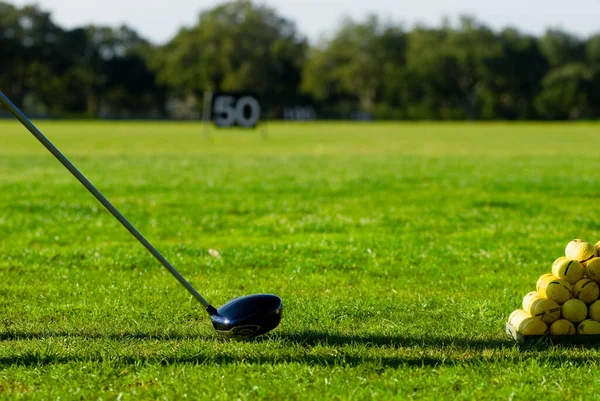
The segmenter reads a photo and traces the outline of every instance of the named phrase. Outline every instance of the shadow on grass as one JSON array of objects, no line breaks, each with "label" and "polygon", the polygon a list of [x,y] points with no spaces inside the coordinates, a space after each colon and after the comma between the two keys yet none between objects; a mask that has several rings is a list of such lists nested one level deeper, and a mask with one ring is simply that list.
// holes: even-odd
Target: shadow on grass
[{"label": "shadow on grass", "polygon": [[100,356],[88,356],[90,357],[43,355],[32,353],[27,353],[19,355],[0,357],[0,367],[17,366],[35,366],[58,365],[72,363],[107,363],[119,365],[161,365],[165,366],[177,364],[210,365],[225,365],[238,364],[253,365],[300,364],[310,366],[327,366],[350,367],[370,365],[375,369],[382,369],[406,367],[437,367],[447,365],[454,365],[468,362],[454,359],[427,357],[422,358],[408,357],[382,357],[376,358],[367,356],[341,355],[337,356],[287,355],[258,357],[254,356],[247,357],[223,355],[204,355],[166,357],[140,356],[124,356],[112,358],[104,358]]},{"label": "shadow on grass", "polygon": [[[408,348],[441,348],[448,347],[464,349],[495,349],[510,348],[513,344],[510,340],[469,338],[432,335],[428,336],[392,335],[370,333],[366,334],[349,334],[322,332],[308,330],[294,333],[274,333],[269,338],[273,340],[279,340],[308,347],[320,345],[330,346],[353,345],[362,345],[373,347]],[[261,341],[257,339],[253,341]]]},{"label": "shadow on grass", "polygon": [[[283,342],[308,348],[318,346],[331,346],[360,345],[373,348],[378,347],[401,348],[441,348],[448,347],[473,350],[482,349],[497,349],[510,348],[513,344],[510,340],[466,338],[434,335],[421,337],[411,336],[365,333],[367,334],[347,334],[306,330],[297,332],[285,332],[277,331],[254,339],[244,340],[244,342],[260,343],[265,342]],[[126,341],[131,340],[150,341],[219,341],[220,337],[216,334],[185,334],[173,332],[131,332],[109,333],[81,333],[65,331],[24,332],[20,331],[0,332],[0,341],[17,341],[36,340],[52,338],[75,338],[83,340],[105,340]]]},{"label": "shadow on grass", "polygon": [[202,341],[211,341],[219,338],[215,335],[186,334],[170,332],[131,332],[109,333],[78,332],[74,331],[51,331],[35,332],[12,331],[8,332],[0,333],[0,341],[17,341],[38,340],[56,338],[74,338],[82,340],[105,340],[126,341],[130,340],[149,341],[155,340],[160,341],[183,341],[187,340]]},{"label": "shadow on grass", "polygon": [[[566,362],[576,366],[595,362],[600,363],[600,355],[564,354],[551,353],[553,346],[545,341],[525,346],[516,344],[511,339],[485,339],[437,336],[417,337],[397,335],[360,334],[356,335],[312,331],[308,330],[299,332],[277,332],[243,342],[250,343],[278,344],[284,346],[289,345],[289,353],[281,352],[281,348],[272,355],[256,356],[255,352],[246,356],[232,355],[205,347],[199,352],[192,355],[124,355],[117,350],[114,357],[109,354],[69,355],[46,353],[34,350],[0,356],[0,366],[39,366],[87,362],[123,365],[156,364],[162,365],[187,364],[221,365],[242,363],[247,364],[302,364],[312,366],[334,366],[349,367],[369,365],[374,369],[382,369],[408,367],[432,367],[489,363],[517,363],[532,359],[550,366],[561,367]],[[21,341],[60,338],[75,338],[79,340],[110,340],[120,342],[133,341],[162,341],[189,340],[210,343],[222,340],[214,334],[186,335],[166,332],[146,333],[113,333],[83,334],[55,331],[39,333],[11,332],[0,333],[0,341]],[[418,349],[435,356],[413,356]],[[341,347],[346,345],[367,347],[359,349]],[[582,347],[562,345],[566,349],[582,349]],[[523,351],[517,354],[510,352],[515,347]],[[327,352],[322,347],[332,347],[334,352]],[[376,351],[379,356],[372,355],[369,350]],[[382,357],[388,350],[391,355]],[[497,351],[509,351],[505,355]],[[599,348],[599,345],[585,348]],[[305,350],[297,350],[299,345]],[[398,355],[404,351],[408,355]]]},{"label": "shadow on grass", "polygon": [[360,366],[367,367],[373,371],[389,369],[410,368],[434,368],[458,366],[506,365],[515,366],[534,360],[548,369],[563,368],[567,362],[570,367],[589,366],[593,363],[600,363],[600,355],[580,355],[550,354],[543,352],[531,354],[527,357],[518,355],[499,355],[484,359],[480,353],[473,353],[462,355],[421,356],[407,355],[375,356],[371,355],[359,355],[340,352],[334,354],[286,354],[257,356],[253,355],[242,356],[226,354],[208,350],[193,355],[172,356],[152,355],[116,355],[112,357],[98,354],[90,355],[65,355],[44,354],[34,351],[29,351],[15,355],[0,356],[0,367],[5,368],[11,366],[40,367],[54,365],[91,363],[123,366],[134,365],[138,366],[151,365],[167,366],[181,364],[214,366],[225,365],[281,365],[294,364],[312,366],[351,368]]}]

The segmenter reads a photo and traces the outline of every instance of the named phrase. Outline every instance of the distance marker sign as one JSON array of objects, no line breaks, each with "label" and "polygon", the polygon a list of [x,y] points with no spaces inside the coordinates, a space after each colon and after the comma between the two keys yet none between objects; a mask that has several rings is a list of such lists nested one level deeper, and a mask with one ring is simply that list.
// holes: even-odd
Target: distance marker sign
[{"label": "distance marker sign", "polygon": [[237,126],[245,128],[254,128],[260,120],[261,114],[261,107],[259,99],[254,94],[242,93],[230,93],[219,92],[212,95],[211,110],[211,119],[218,127],[230,127]]}]

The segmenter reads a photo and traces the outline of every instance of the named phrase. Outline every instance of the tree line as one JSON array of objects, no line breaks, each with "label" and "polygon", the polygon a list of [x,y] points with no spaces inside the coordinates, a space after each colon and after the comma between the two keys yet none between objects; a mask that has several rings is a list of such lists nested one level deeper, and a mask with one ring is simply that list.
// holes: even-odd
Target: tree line
[{"label": "tree line", "polygon": [[318,118],[346,118],[360,112],[375,119],[434,120],[549,120],[594,119],[600,117],[600,33],[587,38],[581,38],[559,29],[549,29],[541,36],[529,35],[509,27],[497,32],[470,17],[462,17],[457,27],[445,22],[438,27],[418,26],[408,31],[401,25],[371,15],[361,21],[346,19],[331,37],[312,46],[291,20],[284,18],[271,8],[248,0],[235,0],[202,12],[194,26],[183,28],[165,45],[154,45],[130,27],[86,26],[66,30],[55,23],[50,13],[34,5],[19,7],[0,1],[0,88],[18,105],[38,115],[111,118],[200,118],[204,93],[223,91],[250,91],[258,94],[266,106],[268,118],[281,118],[286,107],[309,106],[314,108]]}]

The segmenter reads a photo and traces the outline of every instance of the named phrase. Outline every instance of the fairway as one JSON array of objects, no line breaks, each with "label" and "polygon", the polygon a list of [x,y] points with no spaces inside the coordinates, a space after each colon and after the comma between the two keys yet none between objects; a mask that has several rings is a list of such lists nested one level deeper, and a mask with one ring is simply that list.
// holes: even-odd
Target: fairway
[{"label": "fairway", "polygon": [[284,307],[281,325],[266,336],[248,341],[225,341],[217,337],[203,309],[18,122],[0,119],[0,399],[85,400],[196,399],[219,400],[494,399],[503,400],[577,400],[597,397],[600,380],[600,352],[595,348],[559,347],[520,348],[504,334],[505,321],[565,248],[572,238],[600,241],[600,124],[372,123],[269,123],[264,138],[259,131],[212,130],[210,138],[203,137],[200,123],[35,122],[40,129],[209,301],[218,306],[240,295],[265,292],[282,296]]}]

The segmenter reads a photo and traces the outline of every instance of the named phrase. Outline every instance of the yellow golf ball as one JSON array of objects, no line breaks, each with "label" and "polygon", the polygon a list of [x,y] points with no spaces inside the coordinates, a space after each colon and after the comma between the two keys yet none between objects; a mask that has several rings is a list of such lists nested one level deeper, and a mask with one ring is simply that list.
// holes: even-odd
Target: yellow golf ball
[{"label": "yellow golf ball", "polygon": [[600,257],[594,257],[587,262],[585,268],[585,273],[588,278],[591,279],[597,283],[600,283]]},{"label": "yellow golf ball", "polygon": [[544,281],[544,280],[554,277],[550,272],[539,277],[536,284],[536,289],[539,293],[541,285]]},{"label": "yellow golf ball", "polygon": [[600,322],[594,320],[588,319],[583,321],[578,325],[577,329],[577,333],[581,335],[596,335],[600,334]]},{"label": "yellow golf ball", "polygon": [[582,279],[576,283],[573,287],[573,298],[578,299],[582,301],[587,305],[591,304],[599,298],[600,294],[600,289],[598,286],[598,284],[590,279]]},{"label": "yellow golf ball", "polygon": [[580,262],[584,262],[593,257],[596,256],[597,251],[594,245],[588,242],[581,239],[574,239],[568,243],[565,249],[565,255],[567,258],[576,260]]},{"label": "yellow golf ball", "polygon": [[576,299],[570,299],[563,304],[561,308],[561,312],[562,318],[574,323],[578,323],[586,319],[588,313],[588,309],[586,305],[583,301]]},{"label": "yellow golf ball", "polygon": [[596,301],[590,305],[588,309],[589,309],[588,314],[589,318],[596,321],[600,321],[600,300]]},{"label": "yellow golf ball", "polygon": [[576,260],[570,259],[566,258],[560,258],[555,261],[552,267],[552,273],[555,277],[567,280],[572,286],[578,281],[582,279],[584,275],[584,267]]},{"label": "yellow golf ball", "polygon": [[550,329],[550,335],[574,335],[577,331],[573,323],[565,319],[560,319],[551,324]]},{"label": "yellow golf ball", "polygon": [[519,309],[512,312],[507,322],[514,327],[515,327],[516,331],[524,335],[543,335],[547,332],[548,328],[547,324],[540,319],[533,317],[523,309]]},{"label": "yellow golf ball", "polygon": [[543,279],[538,291],[542,297],[551,299],[555,301],[560,305],[566,301],[572,298],[572,290],[573,288],[566,280],[557,278],[553,276]]},{"label": "yellow golf ball", "polygon": [[534,291],[527,294],[524,298],[522,303],[523,309],[533,317],[540,318],[545,324],[550,324],[560,318],[561,310],[560,306],[553,300],[541,297],[538,292]]}]

